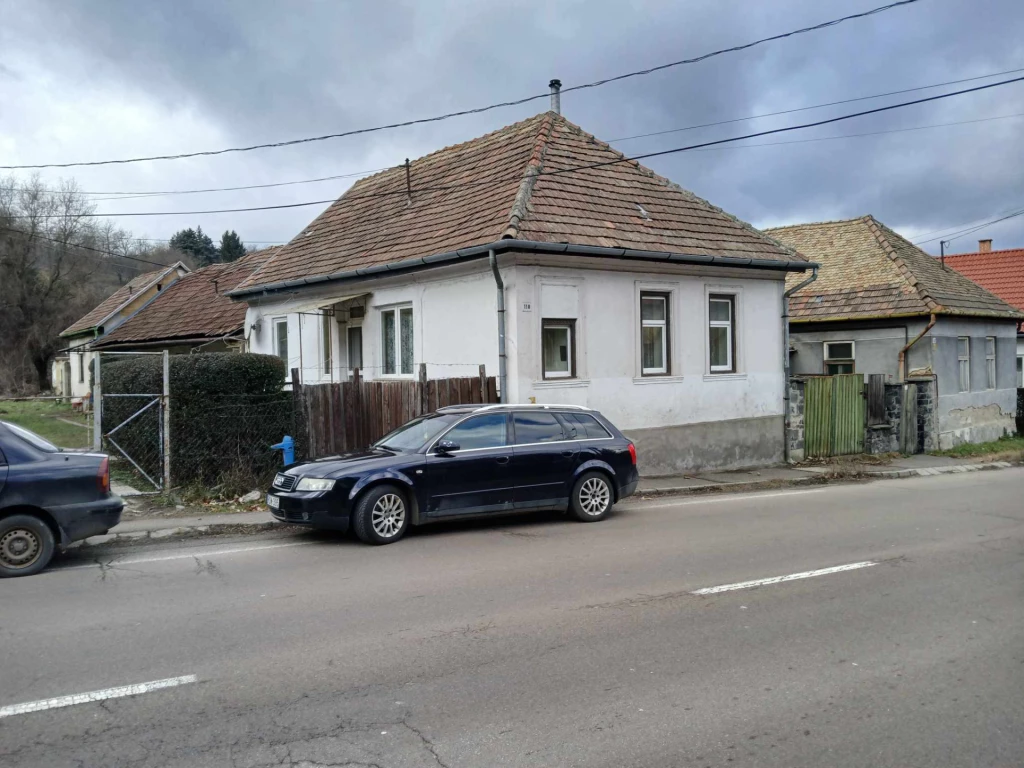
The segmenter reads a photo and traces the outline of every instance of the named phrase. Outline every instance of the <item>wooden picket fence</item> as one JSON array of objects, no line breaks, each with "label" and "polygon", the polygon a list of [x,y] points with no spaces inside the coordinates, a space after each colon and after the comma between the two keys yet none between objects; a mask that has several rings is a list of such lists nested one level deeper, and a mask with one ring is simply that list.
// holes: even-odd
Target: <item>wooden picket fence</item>
[{"label": "wooden picket fence", "polygon": [[[404,423],[420,415],[448,405],[498,402],[496,377],[486,377],[485,367],[481,364],[479,377],[427,379],[425,365],[421,365],[418,379],[364,381],[356,370],[351,381],[330,384],[300,385],[294,387],[296,407],[305,426],[301,455],[305,458],[317,458],[362,449]],[[298,381],[297,372],[293,372],[293,381]]]}]

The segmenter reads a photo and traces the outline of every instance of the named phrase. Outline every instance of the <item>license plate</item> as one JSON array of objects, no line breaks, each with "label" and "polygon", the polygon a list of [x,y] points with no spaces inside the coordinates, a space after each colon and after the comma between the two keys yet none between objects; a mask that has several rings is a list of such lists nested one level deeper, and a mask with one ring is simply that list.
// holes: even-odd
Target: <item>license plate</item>
[{"label": "license plate", "polygon": [[266,500],[269,507],[276,509],[280,508],[280,502],[279,498],[273,495],[268,494]]}]

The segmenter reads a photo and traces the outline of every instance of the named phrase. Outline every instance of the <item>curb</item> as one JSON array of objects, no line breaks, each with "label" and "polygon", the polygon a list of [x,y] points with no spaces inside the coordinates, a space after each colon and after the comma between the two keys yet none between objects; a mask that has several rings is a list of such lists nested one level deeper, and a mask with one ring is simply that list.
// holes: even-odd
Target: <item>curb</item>
[{"label": "curb", "polygon": [[68,544],[67,550],[124,542],[138,543],[151,540],[155,541],[197,537],[208,535],[239,534],[251,533],[280,528],[293,527],[274,521],[257,523],[235,523],[229,522],[190,526],[182,526],[161,529],[112,533],[95,536]]},{"label": "curb", "polygon": [[893,470],[883,470],[870,473],[869,475],[886,478],[892,478],[921,477],[988,470],[1003,469],[1013,467],[1013,463],[1005,461],[991,462],[930,468]]}]

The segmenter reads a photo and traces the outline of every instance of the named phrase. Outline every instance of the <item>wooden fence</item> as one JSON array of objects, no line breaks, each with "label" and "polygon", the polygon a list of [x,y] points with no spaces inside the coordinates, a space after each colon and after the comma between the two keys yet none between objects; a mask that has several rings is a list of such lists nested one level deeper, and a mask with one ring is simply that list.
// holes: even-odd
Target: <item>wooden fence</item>
[{"label": "wooden fence", "polygon": [[[300,412],[305,428],[302,454],[304,458],[317,458],[361,449],[415,417],[448,405],[498,402],[496,377],[486,377],[485,368],[481,364],[479,377],[427,379],[425,366],[421,364],[418,379],[363,381],[357,369],[351,381],[330,384],[300,385],[295,388],[296,407]],[[293,371],[293,381],[298,381],[297,372]]]}]

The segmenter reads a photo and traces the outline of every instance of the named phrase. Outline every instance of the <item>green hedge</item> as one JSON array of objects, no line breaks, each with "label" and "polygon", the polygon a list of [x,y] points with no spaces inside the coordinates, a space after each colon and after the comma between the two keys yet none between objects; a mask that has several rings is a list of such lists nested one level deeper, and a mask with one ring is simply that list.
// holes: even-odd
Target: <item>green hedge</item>
[{"label": "green hedge", "polygon": [[[280,453],[269,448],[286,434],[297,434],[291,393],[284,391],[285,371],[283,362],[275,356],[231,353],[172,355],[169,362],[171,413],[170,428],[172,485],[221,486],[227,495],[263,486],[280,464]],[[108,360],[103,363],[102,375],[104,431],[109,431],[153,398],[142,397],[105,397],[112,394],[158,394],[162,392],[162,357],[155,355]],[[160,427],[155,406],[113,434],[113,439],[152,477],[157,478],[161,472],[159,457]]]}]

